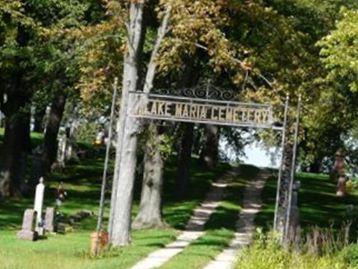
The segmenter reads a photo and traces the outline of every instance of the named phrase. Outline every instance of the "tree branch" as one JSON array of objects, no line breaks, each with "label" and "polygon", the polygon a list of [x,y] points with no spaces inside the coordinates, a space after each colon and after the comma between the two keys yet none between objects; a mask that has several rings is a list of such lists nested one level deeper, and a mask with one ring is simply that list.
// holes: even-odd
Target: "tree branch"
[{"label": "tree branch", "polygon": [[[245,71],[246,71],[245,80],[246,82],[247,79],[248,74],[252,69],[252,68],[248,66],[245,62],[241,61],[240,60],[236,58],[226,54],[228,56],[235,62],[238,63],[241,68]],[[257,73],[257,74],[260,78],[264,80],[264,82],[270,86],[270,88],[273,88],[272,83],[260,73]],[[195,43],[195,46],[206,51],[210,50],[205,46],[201,44],[197,43]],[[245,81],[245,85],[246,83]]]},{"label": "tree branch", "polygon": [[160,26],[158,29],[157,37],[153,50],[151,54],[151,58],[148,65],[148,70],[147,70],[143,92],[148,93],[149,93],[153,86],[154,76],[155,78],[155,73],[157,65],[156,63],[156,59],[158,55],[159,49],[164,38],[167,32],[171,10],[171,6],[169,5],[168,5],[165,11],[165,13]]}]

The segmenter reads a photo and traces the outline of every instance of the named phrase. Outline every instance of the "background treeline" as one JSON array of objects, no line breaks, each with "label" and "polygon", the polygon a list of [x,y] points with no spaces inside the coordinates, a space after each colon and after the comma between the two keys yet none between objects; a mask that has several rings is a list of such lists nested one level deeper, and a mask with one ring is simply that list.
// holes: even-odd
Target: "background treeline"
[{"label": "background treeline", "polygon": [[[229,1],[208,1],[171,0],[167,1],[146,1],[141,54],[138,58],[139,77],[138,82],[140,89],[144,83],[148,62],[154,48],[158,27],[163,19],[166,5],[172,5],[168,31],[160,47],[157,59],[157,74],[152,87],[174,89],[194,86],[209,80],[213,85],[236,90],[236,100],[245,101],[269,102],[277,106],[283,102],[289,92],[293,106],[297,102],[298,93],[303,96],[303,111],[300,135],[300,165],[302,169],[317,172],[329,167],[336,150],[344,147],[351,168],[357,167],[358,26],[358,2],[353,0],[347,1],[332,0],[318,1],[293,0]],[[4,129],[4,140],[1,146],[0,197],[4,199],[13,196],[20,197],[32,188],[40,175],[48,175],[57,159],[58,135],[61,125],[67,128],[74,145],[76,140],[91,137],[107,125],[112,90],[111,85],[116,77],[122,79],[123,60],[126,50],[128,5],[126,1],[94,0],[0,0],[0,110],[4,117],[1,122]],[[147,131],[142,133],[140,142],[143,170],[154,171],[149,180],[160,178],[162,169],[168,156],[174,152],[178,153],[178,197],[185,197],[189,184],[190,157],[192,153],[199,155],[202,163],[210,168],[215,167],[218,158],[226,158],[218,151],[219,139],[224,139],[241,154],[243,146],[254,138],[245,139],[241,135],[251,130],[221,128],[210,126],[195,126],[188,124],[166,125],[150,125]],[[254,134],[268,146],[278,144],[279,140],[273,133]],[[30,143],[30,126],[35,131],[44,133],[44,138],[39,146]],[[143,219],[139,215],[138,224],[143,224]],[[157,223],[162,222],[158,216]]]}]

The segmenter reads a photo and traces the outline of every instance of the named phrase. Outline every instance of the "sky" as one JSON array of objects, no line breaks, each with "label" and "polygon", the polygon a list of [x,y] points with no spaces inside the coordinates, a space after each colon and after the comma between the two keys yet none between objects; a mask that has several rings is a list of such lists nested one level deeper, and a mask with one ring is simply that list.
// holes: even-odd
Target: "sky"
[{"label": "sky", "polygon": [[255,143],[248,145],[244,148],[244,150],[246,157],[241,158],[242,161],[247,164],[251,164],[259,167],[263,167],[278,168],[278,166],[280,158],[280,154],[278,149],[276,148],[271,148],[268,150],[263,148],[260,144],[255,142]]},{"label": "sky", "polygon": [[[273,147],[268,149],[264,147],[257,141],[253,141],[252,143],[245,146],[244,149],[244,156],[239,158],[240,161],[246,164],[249,164],[261,167],[278,168],[279,163],[281,156],[280,152],[280,148]],[[220,140],[220,151],[226,155],[231,161],[236,161],[235,156],[236,156],[235,152],[233,148],[227,146],[227,142],[224,140]]]}]

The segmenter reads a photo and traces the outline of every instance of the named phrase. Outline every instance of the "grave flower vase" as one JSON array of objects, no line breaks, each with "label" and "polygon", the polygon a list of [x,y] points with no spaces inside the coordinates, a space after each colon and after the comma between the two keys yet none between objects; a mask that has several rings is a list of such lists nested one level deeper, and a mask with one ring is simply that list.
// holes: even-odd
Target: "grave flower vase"
[{"label": "grave flower vase", "polygon": [[[108,244],[108,232],[102,231],[100,232],[95,232],[91,233],[91,243],[90,250],[92,255],[95,255],[99,253],[104,249],[105,249]],[[98,234],[98,238],[97,236]],[[98,243],[98,247],[97,245]]]}]

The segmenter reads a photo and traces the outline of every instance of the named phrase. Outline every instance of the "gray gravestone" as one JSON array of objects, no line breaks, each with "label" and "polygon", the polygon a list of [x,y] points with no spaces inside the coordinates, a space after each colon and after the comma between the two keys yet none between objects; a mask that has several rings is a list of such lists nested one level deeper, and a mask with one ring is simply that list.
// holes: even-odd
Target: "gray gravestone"
[{"label": "gray gravestone", "polygon": [[25,240],[35,241],[38,238],[38,234],[35,230],[36,216],[37,215],[35,210],[31,209],[26,209],[24,213],[23,223],[22,226],[22,230],[17,233],[18,238]]},{"label": "gray gravestone", "polygon": [[45,227],[44,227],[46,231],[51,232],[55,232],[55,208],[51,207],[47,207],[46,209],[45,218]]}]

